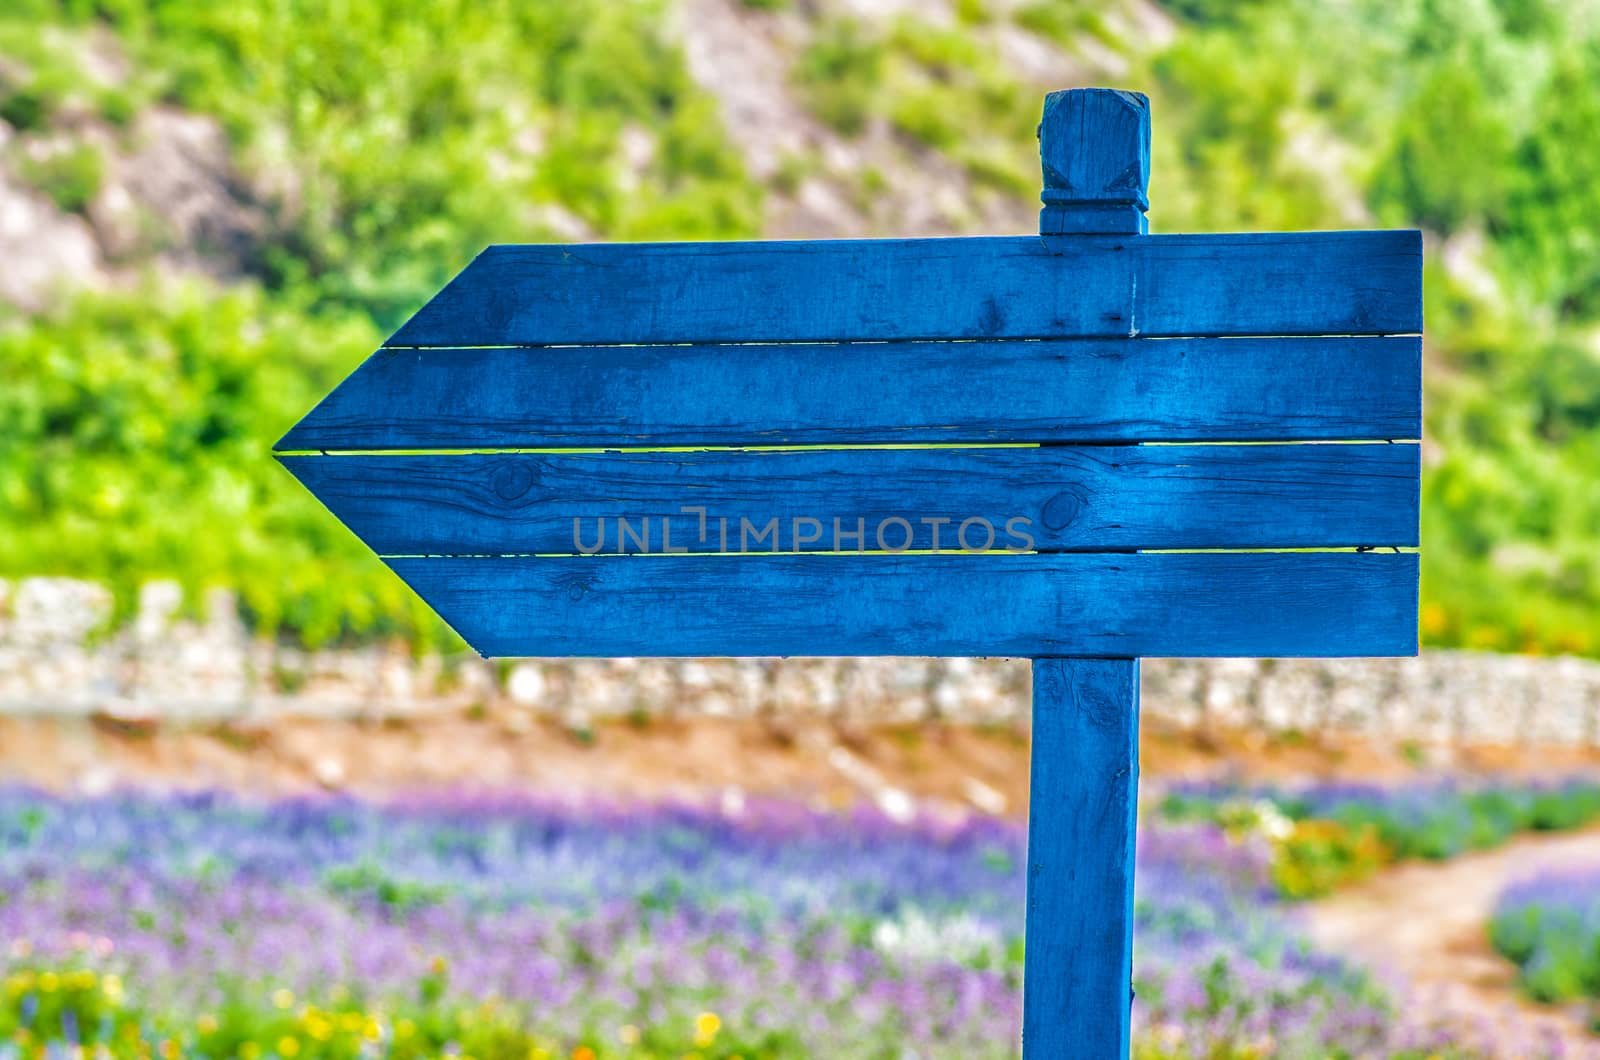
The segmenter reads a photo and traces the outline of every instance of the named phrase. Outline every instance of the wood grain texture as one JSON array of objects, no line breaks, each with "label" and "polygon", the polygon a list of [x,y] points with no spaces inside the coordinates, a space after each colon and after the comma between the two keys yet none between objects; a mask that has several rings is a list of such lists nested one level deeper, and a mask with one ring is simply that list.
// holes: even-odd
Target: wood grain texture
[{"label": "wood grain texture", "polygon": [[[333,513],[380,555],[476,555],[650,552],[786,551],[795,548],[796,527],[807,551],[959,550],[966,520],[965,546],[1019,551],[1410,546],[1417,544],[1419,451],[1415,444],[1150,446],[681,452],[661,453],[397,455],[283,457],[282,461]],[[749,547],[749,535],[778,519],[778,540]],[[646,534],[624,536],[618,518]]]},{"label": "wood grain texture", "polygon": [[852,344],[606,348],[379,350],[278,442],[286,450],[918,443],[1346,440],[1420,438],[1420,338],[1397,337]]},{"label": "wood grain texture", "polygon": [[388,346],[450,346],[869,341],[943,339],[1418,333],[1421,329],[1421,240],[1416,231],[1070,237],[1047,244],[1040,236],[942,239],[494,246],[487,249],[390,338]]},{"label": "wood grain texture", "polygon": [[1150,118],[1148,98],[1139,93],[1105,89],[1076,89],[1049,93],[1045,99],[1039,130],[1043,183],[1040,229],[1042,234],[1122,233],[1139,235],[1147,231],[1148,187],[1150,160]]},{"label": "wood grain texture", "polygon": [[386,562],[474,648],[486,656],[775,656],[794,655],[1019,656],[1380,656],[1416,654],[1417,554],[1310,552],[886,556],[602,556],[555,558],[392,559]]},{"label": "wood grain texture", "polygon": [[1024,995],[1023,1054],[1025,1060],[1127,1056],[1130,1044],[1134,871],[1138,765],[1139,664],[1136,659],[1034,659]]}]

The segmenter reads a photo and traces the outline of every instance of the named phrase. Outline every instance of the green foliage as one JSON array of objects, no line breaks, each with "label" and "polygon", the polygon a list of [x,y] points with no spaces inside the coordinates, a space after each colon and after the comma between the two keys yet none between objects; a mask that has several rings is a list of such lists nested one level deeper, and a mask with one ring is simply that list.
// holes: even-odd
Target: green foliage
[{"label": "green foliage", "polygon": [[846,136],[859,135],[865,128],[883,77],[886,49],[880,39],[870,35],[857,20],[840,19],[824,23],[798,58],[795,68],[795,78],[809,105],[819,119]]},{"label": "green foliage", "polygon": [[1330,893],[1338,887],[1367,878],[1392,860],[1391,852],[1380,840],[1376,829],[1370,825],[1350,827],[1334,821],[1302,821],[1296,823],[1292,831],[1276,843],[1271,877],[1280,894],[1289,899],[1305,899]]},{"label": "green foliage", "polygon": [[23,179],[46,193],[60,210],[70,213],[83,213],[99,191],[104,173],[104,163],[100,152],[90,144],[73,144],[39,157],[24,156],[18,163],[18,170]]},{"label": "green foliage", "polygon": [[114,976],[104,977],[89,969],[40,967],[13,971],[0,981],[0,1035],[25,1046],[35,1046],[43,1054],[46,1041],[73,1040],[88,1046],[108,1044],[139,1032],[140,1012],[122,1006],[121,982]]},{"label": "green foliage", "polygon": [[557,1041],[512,1007],[492,1001],[470,1003],[442,998],[449,969],[442,964],[418,982],[415,1001],[368,1006],[346,989],[336,989],[324,1004],[308,1003],[284,989],[266,993],[219,985],[219,998],[197,1014],[143,995],[140,984],[87,968],[45,965],[17,970],[0,980],[0,1035],[23,1051],[17,1055],[54,1055],[64,1041],[116,1060],[146,1060],[153,1055],[235,1057],[245,1060],[353,1060],[372,1055],[381,1041],[382,1055],[399,1060],[455,1055],[490,1060],[555,1060],[569,1056],[591,1060],[667,1060],[690,1055],[709,1060],[800,1054],[798,1035],[790,1029],[729,1028],[712,1012],[691,1020],[625,1028],[621,1035],[591,1029],[576,1043]]},{"label": "green foliage", "polygon": [[796,81],[819,118],[846,136],[859,136],[873,118],[880,118],[912,145],[949,155],[980,184],[1011,194],[1027,194],[1035,190],[1037,163],[1030,150],[1017,150],[1016,143],[1031,139],[1037,119],[1038,103],[1033,90],[1011,76],[994,52],[976,39],[965,25],[943,27],[904,15],[885,28],[849,19],[828,20],[819,26],[796,66]]},{"label": "green foliage", "polygon": [[[890,120],[896,128],[927,146],[942,150],[964,164],[974,158],[992,154],[995,162],[1014,156],[1005,153],[1013,143],[1030,138],[1038,120],[1036,92],[1013,77],[992,50],[981,46],[970,34],[903,17],[895,22],[888,40],[895,54],[906,60],[895,65],[886,103]],[[1031,184],[1037,164],[1029,152],[1021,152],[1017,169],[1027,173]]]},{"label": "green foliage", "polygon": [[124,124],[137,108],[150,99],[147,80],[136,76],[121,84],[110,84],[91,74],[83,61],[83,52],[90,46],[85,33],[68,31],[43,10],[36,12],[7,5],[0,15],[0,119],[20,133],[46,132],[60,116],[68,114],[97,116],[117,125]]},{"label": "green foliage", "polygon": [[1600,211],[1600,97],[1594,90],[1600,79],[1600,39],[1591,39],[1562,53],[1538,105],[1531,130],[1516,149],[1516,164],[1506,179],[1509,187],[1503,206],[1488,215],[1513,276],[1526,277],[1533,298],[1553,300],[1561,311],[1590,320],[1600,317],[1600,231],[1594,222]]},{"label": "green foliage", "polygon": [[1484,310],[1455,288],[1447,277],[1429,274],[1435,342],[1454,353],[1451,361],[1433,366],[1425,434],[1438,451],[1423,482],[1424,633],[1432,642],[1488,649],[1592,653],[1600,648],[1600,557],[1600,479],[1592,473],[1600,457],[1600,361],[1591,342],[1566,329],[1534,324],[1519,314]]},{"label": "green foliage", "polygon": [[324,871],[322,881],[329,891],[350,899],[372,898],[395,913],[403,913],[437,903],[449,895],[449,888],[442,885],[431,885],[393,878],[382,865],[372,861],[365,861],[354,864],[335,866]]},{"label": "green foliage", "polygon": [[1371,191],[1378,210],[1404,223],[1417,224],[1447,234],[1480,217],[1505,195],[1506,160],[1513,147],[1512,132],[1485,82],[1469,64],[1459,61],[1443,65],[1431,75],[1399,116],[1388,155],[1381,161]]},{"label": "green foliage", "polygon": [[1600,998],[1600,936],[1596,935],[1592,897],[1588,901],[1576,900],[1572,884],[1562,893],[1557,880],[1547,896],[1538,894],[1539,878],[1524,883],[1520,889],[1533,893],[1519,896],[1514,886],[1488,923],[1489,942],[1498,952],[1518,966],[1518,986],[1534,1001],[1553,1004]]},{"label": "green foliage", "polygon": [[1261,835],[1273,846],[1272,880],[1283,896],[1296,899],[1317,897],[1364,878],[1394,861],[1418,859],[1439,861],[1502,845],[1521,832],[1574,830],[1600,820],[1600,783],[1578,779],[1555,785],[1497,784],[1465,789],[1450,785],[1368,790],[1312,789],[1299,793],[1273,789],[1245,792],[1226,786],[1179,789],[1165,795],[1159,812],[1173,821],[1203,821],[1220,826],[1233,835]]},{"label": "green foliage", "polygon": [[[392,0],[362,0],[330,6],[306,0],[201,5],[157,0],[110,0],[94,7],[144,69],[160,73],[162,94],[185,106],[218,117],[238,144],[245,168],[286,189],[276,207],[277,228],[261,247],[255,267],[269,287],[297,292],[309,305],[359,306],[389,330],[488,243],[548,240],[556,235],[546,220],[552,206],[569,212],[598,235],[615,239],[752,235],[759,226],[760,195],[666,35],[660,3],[576,0],[555,4],[459,0],[419,6]],[[623,142],[629,129],[649,143],[639,173],[631,172]]]},{"label": "green foliage", "polygon": [[28,132],[43,126],[48,119],[48,102],[37,93],[26,88],[14,88],[8,86],[0,97],[0,119],[19,131]]},{"label": "green foliage", "polygon": [[1016,9],[1012,18],[1019,27],[1072,48],[1085,36],[1109,43],[1114,40],[1099,9],[1094,5],[1077,0],[1035,0]]},{"label": "green foliage", "polygon": [[275,439],[375,345],[379,337],[365,316],[306,314],[271,304],[258,293],[193,287],[83,298],[47,316],[0,329],[0,438],[26,440],[0,449],[0,575],[59,574],[93,578],[112,585],[125,608],[143,579],[172,576],[194,591],[213,584],[235,587],[259,627],[293,631],[312,643],[352,634],[404,633],[438,638],[440,629],[393,576],[271,460]]},{"label": "green foliage", "polygon": [[964,26],[979,26],[987,24],[993,20],[994,14],[987,0],[956,0],[955,7],[956,18]]}]

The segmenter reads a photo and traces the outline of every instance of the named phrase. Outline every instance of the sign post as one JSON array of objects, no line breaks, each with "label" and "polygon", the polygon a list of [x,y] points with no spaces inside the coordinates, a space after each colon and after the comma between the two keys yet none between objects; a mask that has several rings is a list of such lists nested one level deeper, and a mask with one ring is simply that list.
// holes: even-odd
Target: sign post
[{"label": "sign post", "polygon": [[1139,657],[1414,655],[1419,537],[1421,243],[1416,231],[1148,236],[1149,112],[1143,95],[1091,88],[1049,95],[1040,129],[1044,205],[1039,236],[916,240],[500,246],[488,248],[278,443],[278,458],[478,651],[489,656],[1009,655],[1034,659],[1023,1047],[1029,1059],[1124,1057],[1129,1053]]}]

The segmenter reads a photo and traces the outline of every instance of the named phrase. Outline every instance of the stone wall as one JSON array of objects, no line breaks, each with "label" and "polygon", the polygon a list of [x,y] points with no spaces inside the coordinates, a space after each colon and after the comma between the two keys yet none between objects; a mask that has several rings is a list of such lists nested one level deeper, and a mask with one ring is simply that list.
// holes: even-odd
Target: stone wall
[{"label": "stone wall", "polygon": [[[647,659],[489,662],[472,656],[413,655],[404,644],[314,653],[248,636],[228,592],[210,593],[198,619],[184,616],[180,589],[169,582],[144,586],[132,621],[111,629],[112,598],[98,585],[64,579],[34,578],[0,584],[0,712],[19,714],[107,714],[178,719],[265,718],[283,714],[348,716],[404,714],[506,702],[578,721],[639,711],[737,714],[812,712],[867,719],[1021,722],[1027,717],[1028,667],[1024,660],[926,659],[661,660]],[[1431,742],[1600,744],[1600,663],[1432,650],[1413,660],[1150,660],[1144,665],[1144,711],[1191,727],[1215,723],[1304,731],[1336,729]]]}]

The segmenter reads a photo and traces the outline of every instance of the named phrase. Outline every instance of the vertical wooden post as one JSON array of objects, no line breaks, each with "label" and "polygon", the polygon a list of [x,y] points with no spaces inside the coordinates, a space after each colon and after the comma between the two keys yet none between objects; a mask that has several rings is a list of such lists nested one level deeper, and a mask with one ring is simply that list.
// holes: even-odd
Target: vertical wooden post
[{"label": "vertical wooden post", "polygon": [[1133,902],[1137,787],[1138,659],[1034,658],[1024,990],[1023,1053],[1025,1060],[1125,1060],[1130,1050]]},{"label": "vertical wooden post", "polygon": [[1109,89],[1078,89],[1050,93],[1045,99],[1039,134],[1043,181],[1040,235],[1103,234],[1143,234],[1147,232],[1148,186],[1150,162],[1150,119],[1148,98],[1143,94]]},{"label": "vertical wooden post", "polygon": [[[1131,1047],[1133,890],[1138,763],[1139,660],[1040,658],[1034,659],[1023,1033],[1024,1060],[1127,1058]],[[1141,94],[1103,89],[1052,92],[1046,99],[1039,131],[1043,183],[1040,234],[1047,238],[1089,234],[1145,234],[1147,226],[1150,127],[1148,99]]]}]

